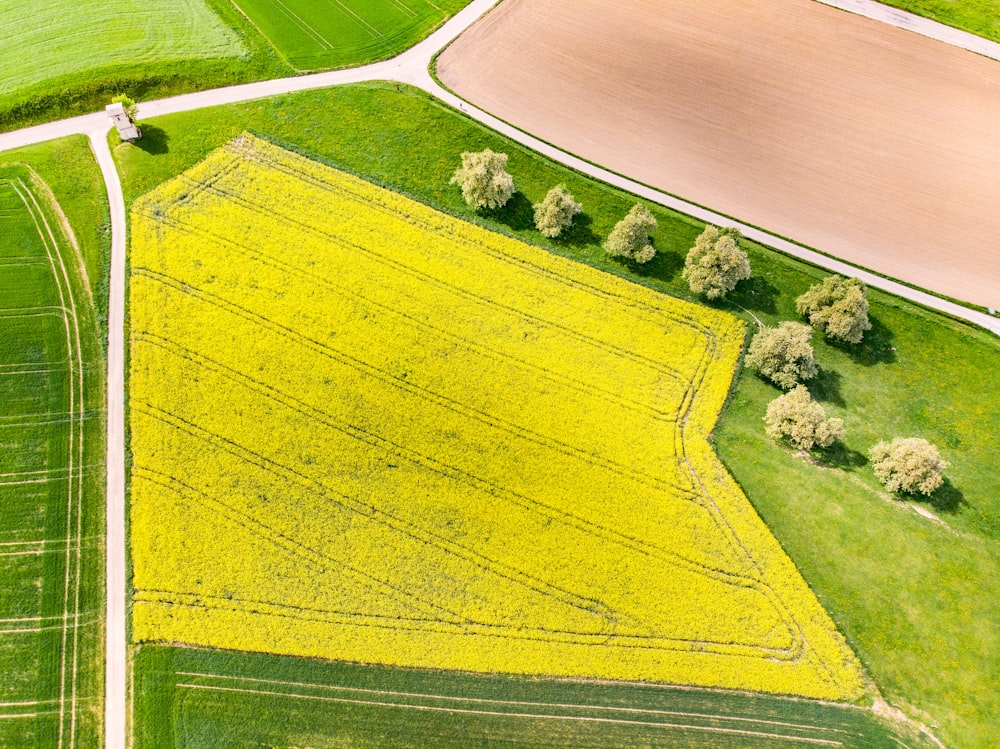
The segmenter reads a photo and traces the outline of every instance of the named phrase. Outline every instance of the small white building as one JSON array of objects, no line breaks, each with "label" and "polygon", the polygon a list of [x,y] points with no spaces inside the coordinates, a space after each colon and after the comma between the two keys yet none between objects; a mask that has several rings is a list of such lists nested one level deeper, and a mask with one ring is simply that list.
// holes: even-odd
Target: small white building
[{"label": "small white building", "polygon": [[131,141],[141,138],[141,131],[135,124],[126,112],[122,103],[117,102],[111,104],[106,107],[106,112],[118,131],[119,135],[123,141]]}]

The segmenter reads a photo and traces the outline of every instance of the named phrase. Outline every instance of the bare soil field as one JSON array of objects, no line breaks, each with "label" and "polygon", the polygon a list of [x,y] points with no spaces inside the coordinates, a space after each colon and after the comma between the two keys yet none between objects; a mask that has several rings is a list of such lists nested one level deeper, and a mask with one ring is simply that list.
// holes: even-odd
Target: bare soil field
[{"label": "bare soil field", "polygon": [[807,0],[620,0],[506,0],[440,55],[437,70],[442,82],[478,106],[562,148],[648,184],[887,275],[975,304],[1000,306],[1000,63]]}]

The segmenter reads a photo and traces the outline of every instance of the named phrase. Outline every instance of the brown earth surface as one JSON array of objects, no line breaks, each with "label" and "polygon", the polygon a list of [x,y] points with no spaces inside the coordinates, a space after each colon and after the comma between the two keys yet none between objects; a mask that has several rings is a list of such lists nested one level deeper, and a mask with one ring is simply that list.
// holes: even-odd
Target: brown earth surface
[{"label": "brown earth surface", "polygon": [[1000,308],[1000,63],[948,45],[806,0],[506,0],[441,54],[436,67],[442,82],[477,106],[555,145],[639,181],[884,274],[972,303]]}]

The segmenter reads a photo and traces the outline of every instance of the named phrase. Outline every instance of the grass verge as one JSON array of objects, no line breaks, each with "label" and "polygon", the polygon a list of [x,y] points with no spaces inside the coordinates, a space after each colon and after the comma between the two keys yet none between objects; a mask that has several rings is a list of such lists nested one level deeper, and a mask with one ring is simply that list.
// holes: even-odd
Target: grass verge
[{"label": "grass verge", "polygon": [[[799,464],[766,440],[762,426],[763,403],[778,394],[744,374],[716,432],[721,455],[867,665],[889,700],[925,710],[950,744],[988,747],[1000,707],[998,693],[1000,600],[993,562],[1000,539],[1000,405],[987,376],[1000,369],[1000,347],[995,337],[884,294],[871,293],[875,328],[861,347],[851,352],[818,341],[817,353],[824,370],[812,389],[834,414],[848,418],[848,449],[828,468]],[[684,254],[702,228],[693,218],[656,208],[658,257],[646,267],[631,268],[609,261],[599,243],[635,199],[546,161],[419,93],[387,84],[368,84],[300,94],[162,118],[153,123],[150,141],[115,148],[128,202],[204,158],[244,129],[407,194],[440,209],[680,297],[692,298],[679,276]],[[943,525],[919,517],[903,503],[881,496],[863,455],[874,440],[914,431],[939,444],[952,466],[950,488],[936,499]],[[754,273],[723,306],[752,321],[745,309],[768,323],[793,316],[794,299],[826,272],[748,242]],[[458,163],[458,152],[488,147],[507,152],[519,192],[503,211],[479,216],[468,209],[448,179]],[[570,234],[559,241],[548,241],[533,229],[531,205],[556,183],[565,183],[585,208]],[[782,462],[769,485],[758,480],[757,460]],[[884,576],[860,576],[853,567],[865,560]],[[778,479],[795,477],[793,487],[812,487],[808,492],[785,490]],[[914,622],[933,637],[914,637]],[[882,585],[889,574],[906,584]],[[811,517],[818,505],[826,514]]]}]

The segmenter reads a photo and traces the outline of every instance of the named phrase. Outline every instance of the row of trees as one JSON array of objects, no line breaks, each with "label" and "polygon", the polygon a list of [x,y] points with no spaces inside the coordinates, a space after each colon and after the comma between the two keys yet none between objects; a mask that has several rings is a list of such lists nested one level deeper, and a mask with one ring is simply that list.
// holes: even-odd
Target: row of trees
[{"label": "row of trees", "polygon": [[[459,185],[464,201],[475,210],[498,210],[506,205],[515,192],[513,177],[507,171],[508,155],[486,149],[480,152],[465,152],[461,154],[462,164],[453,174],[450,183]],[[656,220],[645,206],[637,203],[611,232],[605,244],[606,251],[612,256],[626,258],[638,263],[646,263],[655,256],[655,250],[649,241],[657,226]],[[546,237],[555,238],[572,225],[573,218],[582,212],[582,207],[564,185],[557,185],[549,190],[542,202],[533,205],[535,227]]]},{"label": "row of trees", "polygon": [[[720,298],[734,289],[738,282],[750,277],[750,265],[746,253],[739,247],[740,233],[736,230],[707,226],[687,255],[683,276],[693,291],[710,299]],[[512,175],[507,171],[508,155],[486,149],[480,152],[465,152],[461,154],[462,165],[452,174],[451,183],[459,185],[464,201],[475,210],[498,210],[505,206],[516,191]],[[647,263],[655,257],[656,251],[650,240],[657,229],[657,221],[648,208],[637,203],[614,227],[604,243],[604,249],[610,256],[641,264]],[[570,227],[575,216],[583,210],[563,184],[549,190],[542,202],[534,205],[534,223],[539,232],[553,239]]]},{"label": "row of trees", "polygon": [[[857,345],[871,327],[865,283],[858,279],[833,275],[811,287],[796,300],[796,310],[810,325],[787,320],[774,327],[764,327],[752,340],[746,355],[746,365],[786,392],[769,403],[764,419],[768,436],[805,451],[830,448],[845,435],[843,419],[827,417],[822,405],[814,401],[803,383],[815,377],[819,371],[811,341],[814,328],[828,339]],[[739,230],[708,225],[686,255],[682,276],[692,291],[709,299],[721,299],[752,274],[748,255],[740,246],[742,237]],[[942,485],[945,464],[937,448],[922,438],[899,438],[873,446],[869,454],[875,474],[889,491],[929,494]],[[507,171],[508,155],[488,150],[462,153],[462,163],[450,181],[460,186],[464,200],[476,210],[499,210],[515,193],[514,179]],[[655,218],[646,206],[637,203],[614,227],[603,245],[609,255],[641,264],[649,262],[657,254],[650,240],[658,226]],[[569,228],[582,207],[562,184],[551,188],[541,202],[533,206],[535,227],[545,236],[553,239]]]},{"label": "row of trees", "polygon": [[[753,338],[746,355],[746,365],[787,392],[770,403],[764,417],[767,434],[798,449],[807,451],[831,447],[845,435],[844,422],[838,418],[828,418],[821,404],[815,402],[802,382],[814,378],[818,371],[811,342],[812,330],[807,326],[789,320],[773,328],[765,328]],[[813,286],[796,300],[796,310],[827,337],[854,344],[862,340],[864,332],[871,329],[865,284],[858,279],[832,276]],[[929,495],[942,485],[947,464],[936,447],[923,438],[911,437],[879,442],[870,449],[869,455],[875,475],[889,491]]]}]

